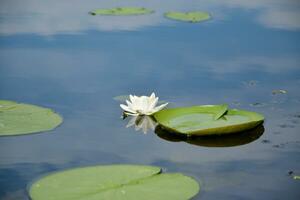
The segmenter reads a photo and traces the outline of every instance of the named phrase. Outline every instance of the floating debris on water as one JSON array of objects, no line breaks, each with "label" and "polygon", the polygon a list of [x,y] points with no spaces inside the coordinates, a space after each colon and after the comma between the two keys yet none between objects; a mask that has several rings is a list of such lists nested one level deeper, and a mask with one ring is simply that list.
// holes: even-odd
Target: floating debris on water
[{"label": "floating debris on water", "polygon": [[248,81],[244,81],[243,84],[246,86],[254,87],[258,85],[259,82],[256,80],[252,80]]},{"label": "floating debris on water", "polygon": [[275,135],[280,134],[282,133],[279,131],[274,131],[273,134],[277,134]]},{"label": "floating debris on water", "polygon": [[268,144],[266,143],[271,143],[271,141],[266,139],[265,139],[261,141],[263,142],[262,143]]},{"label": "floating debris on water", "polygon": [[290,176],[295,180],[300,180],[300,175],[293,175],[294,173],[295,172],[291,170],[289,171],[288,171],[287,175]]},{"label": "floating debris on water", "polygon": [[295,175],[294,177],[293,175],[293,179],[296,180],[300,180],[300,176]]},{"label": "floating debris on water", "polygon": [[289,141],[291,142],[287,142],[274,145],[271,147],[278,148],[284,148],[288,145],[294,145],[292,144],[297,145],[299,145],[300,143],[300,141]]},{"label": "floating debris on water", "polygon": [[300,114],[295,114],[294,117],[296,118],[300,118]]},{"label": "floating debris on water", "polygon": [[288,175],[292,175],[294,173],[291,169],[289,172],[288,170]]},{"label": "floating debris on water", "polygon": [[284,124],[280,124],[279,127],[282,128],[295,128],[295,126],[294,125]]},{"label": "floating debris on water", "polygon": [[262,107],[267,105],[264,103],[254,102],[256,103],[251,103],[250,106],[258,107]]},{"label": "floating debris on water", "polygon": [[297,120],[291,120],[291,123],[295,124],[299,124],[299,121]]},{"label": "floating debris on water", "polygon": [[241,103],[237,101],[235,101],[231,103],[233,104],[231,105],[240,106],[241,104]]},{"label": "floating debris on water", "polygon": [[287,94],[287,91],[285,90],[279,89],[281,90],[274,90],[272,91],[272,95],[283,94]]}]

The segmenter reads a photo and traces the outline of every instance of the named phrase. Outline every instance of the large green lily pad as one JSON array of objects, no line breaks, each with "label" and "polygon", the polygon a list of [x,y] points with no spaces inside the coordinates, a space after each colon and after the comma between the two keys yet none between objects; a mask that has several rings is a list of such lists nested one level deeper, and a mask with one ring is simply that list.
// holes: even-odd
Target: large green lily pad
[{"label": "large green lily pad", "polygon": [[198,193],[199,189],[198,183],[193,179],[178,173],[170,173],[162,174],[160,167],[132,165],[108,165],[106,166],[100,166],[77,168],[56,173],[46,176],[33,183],[29,191],[30,196],[32,200],[117,200],[178,200],[189,199]]},{"label": "large green lily pad", "polygon": [[194,11],[196,12],[167,12],[165,13],[165,17],[171,19],[180,21],[196,23],[196,22],[200,22],[205,21],[211,18],[210,14],[206,12]]},{"label": "large green lily pad", "polygon": [[106,9],[97,9],[93,11],[90,12],[91,15],[114,15],[114,16],[139,15],[150,14],[154,12],[153,10],[148,9],[141,7],[116,7],[118,8]]},{"label": "large green lily pad", "polygon": [[197,136],[206,135],[223,134],[227,134],[244,131],[251,129],[263,123],[264,117],[258,113],[242,110],[233,109],[224,111],[224,105],[206,105],[202,106],[185,107],[169,109],[162,110],[158,112],[153,115],[154,117],[160,125],[169,131],[172,132],[189,135],[199,135]]},{"label": "large green lily pad", "polygon": [[55,113],[50,109],[28,104],[18,103],[12,101],[0,100],[0,136],[20,135],[25,134],[34,133],[38,132],[51,130],[58,126],[58,125],[62,123],[62,117]]}]

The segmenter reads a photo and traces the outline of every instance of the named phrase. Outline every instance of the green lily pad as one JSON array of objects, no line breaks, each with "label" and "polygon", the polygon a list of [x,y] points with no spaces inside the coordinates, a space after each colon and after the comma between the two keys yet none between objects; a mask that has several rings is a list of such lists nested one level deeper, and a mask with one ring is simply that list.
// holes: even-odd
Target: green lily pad
[{"label": "green lily pad", "polygon": [[85,200],[129,200],[176,200],[189,199],[197,194],[199,190],[199,186],[197,182],[191,178],[178,173],[170,173],[162,174],[160,167],[132,165],[109,165],[105,166],[100,166],[77,168],[52,174],[38,180],[32,184],[29,193],[32,200],[72,200],[76,199]]},{"label": "green lily pad", "polygon": [[211,17],[209,13],[205,12],[195,11],[197,12],[169,12],[165,13],[165,17],[171,19],[181,21],[196,23],[197,22],[201,22],[210,19]]},{"label": "green lily pad", "polygon": [[226,114],[228,110],[228,105],[224,104],[222,105],[220,105],[216,111],[213,118],[215,120],[217,120],[224,116]]},{"label": "green lily pad", "polygon": [[33,105],[18,103],[12,101],[0,100],[0,136],[20,135],[25,134],[34,133],[38,132],[51,130],[58,126],[58,125],[62,123],[62,117],[55,113],[50,109],[45,108]]},{"label": "green lily pad", "polygon": [[169,131],[172,132],[189,135],[199,135],[197,136],[206,135],[223,134],[227,134],[244,131],[251,129],[263,123],[264,117],[258,113],[241,110],[234,109],[228,110],[224,113],[224,105],[205,105],[203,106],[184,107],[178,108],[168,109],[162,110],[158,112],[153,115],[154,117],[160,125]]},{"label": "green lily pad", "polygon": [[114,16],[139,15],[150,14],[154,12],[153,10],[148,9],[141,7],[116,7],[118,8],[106,9],[97,9],[93,11],[90,12],[91,15],[114,15]]}]

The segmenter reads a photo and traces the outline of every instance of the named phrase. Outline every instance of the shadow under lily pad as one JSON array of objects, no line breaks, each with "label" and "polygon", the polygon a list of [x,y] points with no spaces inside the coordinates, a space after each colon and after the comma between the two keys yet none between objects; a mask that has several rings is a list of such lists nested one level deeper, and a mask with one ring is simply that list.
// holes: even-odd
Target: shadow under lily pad
[{"label": "shadow under lily pad", "polygon": [[194,145],[208,147],[230,147],[244,145],[252,142],[256,140],[262,136],[264,132],[264,128],[262,124],[259,126],[250,130],[238,133],[225,135],[220,135],[198,136],[191,136],[189,137],[185,135],[174,133],[172,133],[160,126],[157,126],[155,130],[156,135],[165,140],[173,142],[185,142]]}]

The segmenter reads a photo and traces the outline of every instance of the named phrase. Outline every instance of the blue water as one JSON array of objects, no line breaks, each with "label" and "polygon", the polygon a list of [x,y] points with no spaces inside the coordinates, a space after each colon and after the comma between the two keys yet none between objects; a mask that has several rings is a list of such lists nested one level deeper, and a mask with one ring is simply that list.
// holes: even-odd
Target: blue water
[{"label": "blue water", "polygon": [[[0,137],[0,200],[28,199],[26,189],[31,182],[41,175],[63,169],[100,164],[115,164],[122,163],[156,165],[168,172],[180,172],[193,177],[201,183],[201,191],[194,199],[212,200],[217,199],[229,200],[236,199],[300,199],[300,181],[292,179],[294,175],[300,175],[300,138],[299,134],[300,96],[299,90],[300,78],[300,5],[298,1],[289,0],[283,1],[244,1],[240,0],[223,2],[215,1],[198,1],[170,0],[162,2],[158,1],[71,1],[33,1],[2,0],[0,4],[0,99],[10,100],[38,105],[52,108],[64,117],[64,123],[56,129],[45,133],[13,137]],[[159,137],[151,130],[144,134],[141,130],[135,131],[134,127],[125,128],[130,119],[122,120],[119,102],[114,100],[115,96],[128,94],[149,95],[153,91],[163,100],[170,102],[170,107],[227,103],[232,108],[246,109],[265,114],[264,133],[257,136],[253,142],[241,145],[237,144],[226,147],[209,147],[201,145],[195,145],[182,141],[172,142]],[[91,16],[87,14],[91,9],[124,6],[143,6],[157,11],[151,15],[128,17],[111,17]],[[211,20],[197,24],[175,22],[163,18],[163,13],[170,10],[202,10],[210,12],[213,16]],[[272,90],[287,90],[286,94],[273,95]],[[292,175],[288,175],[288,171],[293,171]]]}]

